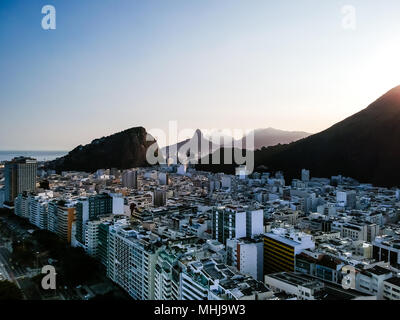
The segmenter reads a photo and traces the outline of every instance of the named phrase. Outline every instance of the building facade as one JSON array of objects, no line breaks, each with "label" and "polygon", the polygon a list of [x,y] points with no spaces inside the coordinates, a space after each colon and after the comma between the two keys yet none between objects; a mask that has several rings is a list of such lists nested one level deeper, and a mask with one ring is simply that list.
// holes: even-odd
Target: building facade
[{"label": "building facade", "polygon": [[16,197],[21,193],[26,191],[29,192],[35,192],[36,188],[37,165],[37,161],[30,158],[21,157],[19,158],[14,158],[11,162],[6,162],[4,170],[5,182],[5,201],[13,203]]}]

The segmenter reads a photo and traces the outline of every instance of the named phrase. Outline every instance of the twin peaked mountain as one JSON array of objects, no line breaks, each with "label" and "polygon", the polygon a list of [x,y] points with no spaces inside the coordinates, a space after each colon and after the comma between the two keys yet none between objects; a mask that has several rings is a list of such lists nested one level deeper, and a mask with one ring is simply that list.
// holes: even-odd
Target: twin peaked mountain
[{"label": "twin peaked mountain", "polygon": [[[47,167],[58,172],[65,171],[78,171],[93,172],[99,169],[110,168],[126,169],[130,168],[147,166],[146,155],[148,148],[157,141],[146,141],[147,131],[142,127],[135,127],[109,136],[94,140],[89,144],[84,146],[80,145],[70,152],[65,156],[48,163]],[[197,130],[192,138],[180,142],[173,146],[165,147],[161,149],[164,158],[175,157],[169,154],[171,150],[181,150],[185,149],[197,150],[203,156],[208,154],[209,150],[214,151],[220,148],[220,145],[212,142],[204,136],[200,130]],[[283,143],[294,141],[309,134],[302,132],[289,132],[270,128],[255,130],[255,146],[267,146],[276,144],[276,142]],[[201,150],[201,146],[208,146],[207,150]],[[212,141],[220,141],[218,138]],[[198,144],[196,149],[195,144]]]},{"label": "twin peaked mountain", "polygon": [[[255,131],[255,148],[260,150],[247,152],[254,152],[255,168],[272,171],[282,170],[288,180],[298,177],[302,167],[311,170],[313,176],[326,177],[340,174],[354,178],[362,182],[369,182],[379,186],[395,186],[400,185],[400,149],[398,145],[400,141],[400,86],[391,90],[363,110],[325,130],[319,133],[312,135],[302,132],[287,132],[269,128]],[[66,156],[51,162],[47,165],[59,171],[75,170],[92,172],[101,168],[116,168],[123,169],[147,165],[146,156],[147,149],[156,141],[146,141],[146,131],[143,127],[134,128],[106,137],[92,141],[89,145],[77,147]],[[212,144],[200,131],[196,130],[197,139],[189,139],[176,144],[178,149],[192,140],[204,145],[208,142],[214,152],[219,148],[219,144]],[[204,167],[199,165],[199,169],[208,169],[216,171],[234,172],[234,166],[228,165],[212,165]],[[166,156],[171,148],[170,146],[161,150]]]},{"label": "twin peaked mountain", "polygon": [[[246,148],[246,144],[247,138],[250,134],[239,139],[238,144],[236,144],[233,137],[225,135],[219,131],[214,131],[210,133],[209,137],[206,138],[200,129],[197,129],[195,133],[191,139],[187,139],[174,145],[165,147],[161,149],[164,155],[169,155],[172,149],[179,151],[184,146],[194,147],[197,143],[197,149],[204,157],[206,150],[201,150],[201,146],[209,146],[208,150],[216,151],[218,148],[226,142],[230,145],[236,145]],[[251,150],[277,145],[278,144],[285,144],[293,142],[311,135],[309,133],[296,131],[287,131],[270,128],[264,129],[256,129],[250,135],[254,135],[254,146],[247,148]]]}]

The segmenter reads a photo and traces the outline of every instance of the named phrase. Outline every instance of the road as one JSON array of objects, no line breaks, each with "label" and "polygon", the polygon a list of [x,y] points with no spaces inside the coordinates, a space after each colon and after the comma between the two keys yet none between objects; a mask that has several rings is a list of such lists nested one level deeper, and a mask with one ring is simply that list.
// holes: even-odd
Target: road
[{"label": "road", "polygon": [[6,268],[8,264],[4,260],[2,256],[0,256],[0,273],[1,275],[0,280],[5,280],[12,281]]},{"label": "road", "polygon": [[15,274],[22,275],[24,274],[24,270],[20,267],[15,267],[11,265],[10,259],[11,253],[6,248],[2,247],[0,247],[0,263],[1,269],[0,267],[1,272],[6,279],[12,282],[14,282],[21,290],[21,286],[20,284],[16,278]]},{"label": "road", "polygon": [[1,263],[5,265],[5,268],[8,274],[10,275],[11,279],[19,278],[25,276],[27,272],[28,271],[24,268],[20,266],[13,264],[12,265],[11,259],[11,255],[10,251],[6,248],[2,247],[0,247],[0,259]]},{"label": "road", "polygon": [[[40,269],[32,270],[14,264],[11,260],[11,253],[6,245],[6,240],[20,241],[31,236],[29,230],[34,229],[34,227],[11,218],[4,217],[0,217],[0,222],[3,222],[5,229],[10,231],[0,234],[0,273],[8,280],[15,283],[24,293],[25,299],[30,300],[81,300],[82,298],[80,294],[76,288],[72,286],[66,287],[59,285],[57,280],[57,290],[41,290],[30,278],[36,274],[40,274]],[[40,267],[41,263],[37,261],[35,266]]]}]

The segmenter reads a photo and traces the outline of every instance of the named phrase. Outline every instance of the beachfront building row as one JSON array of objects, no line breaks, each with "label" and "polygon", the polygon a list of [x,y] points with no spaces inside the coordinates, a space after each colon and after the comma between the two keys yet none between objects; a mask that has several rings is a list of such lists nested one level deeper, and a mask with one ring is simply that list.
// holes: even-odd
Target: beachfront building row
[{"label": "beachfront building row", "polygon": [[57,234],[62,240],[75,246],[81,246],[92,255],[96,255],[97,241],[97,226],[98,222],[94,221],[100,217],[110,215],[123,213],[123,199],[121,195],[115,194],[106,194],[94,195],[86,198],[68,199],[67,200],[55,198],[52,191],[42,193],[38,194],[27,192],[20,193],[15,199],[14,204],[14,211],[16,215],[28,220],[34,225],[43,230],[47,230]]},{"label": "beachfront building row", "polygon": [[257,299],[265,299],[274,295],[261,282],[248,275],[241,274],[236,268],[224,264],[224,256],[210,249],[213,246],[195,244],[188,240],[171,243],[167,241],[157,233],[144,229],[139,226],[133,226],[125,219],[118,220],[114,219],[100,224],[100,229],[106,231],[99,239],[102,249],[98,251],[97,257],[106,268],[109,278],[126,290],[132,298],[140,300],[154,299],[159,300],[202,300],[206,299],[217,300],[245,299],[250,297],[257,297]]}]

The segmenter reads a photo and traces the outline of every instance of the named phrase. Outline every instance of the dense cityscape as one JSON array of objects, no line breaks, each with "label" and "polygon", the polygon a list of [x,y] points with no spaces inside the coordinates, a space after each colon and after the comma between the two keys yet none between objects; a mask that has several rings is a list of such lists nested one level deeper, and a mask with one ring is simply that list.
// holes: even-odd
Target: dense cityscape
[{"label": "dense cityscape", "polygon": [[[0,195],[1,221],[15,221],[28,226],[15,237],[16,227],[7,237],[1,236],[1,278],[16,283],[26,299],[29,295],[14,274],[23,274],[23,278],[34,278],[40,275],[42,264],[57,265],[55,257],[47,250],[35,252],[28,270],[22,262],[15,268],[13,251],[21,250],[17,244],[30,234],[54,234],[59,241],[67,246],[83,252],[104,277],[102,287],[97,291],[84,283],[68,283],[61,289],[56,299],[91,299],[113,290],[136,300],[351,300],[355,299],[400,300],[400,232],[399,219],[400,189],[378,188],[344,176],[314,177],[308,169],[301,170],[301,179],[286,180],[281,172],[255,172],[249,175],[231,175],[198,171],[192,166],[176,164],[120,170],[114,168],[97,170],[94,174],[82,172],[63,172],[59,174],[31,158],[20,157],[4,163],[1,167],[1,184]],[[44,295],[39,295],[41,299],[55,299]]]},{"label": "dense cityscape", "polygon": [[[0,317],[10,316],[84,318],[113,318],[120,317],[173,320],[285,318],[291,312],[295,319],[321,319],[327,316],[367,318],[374,309],[384,310],[400,301],[400,50],[400,1],[356,0],[352,1],[192,0],[95,0],[0,0]],[[370,301],[386,306],[373,309]]]}]

